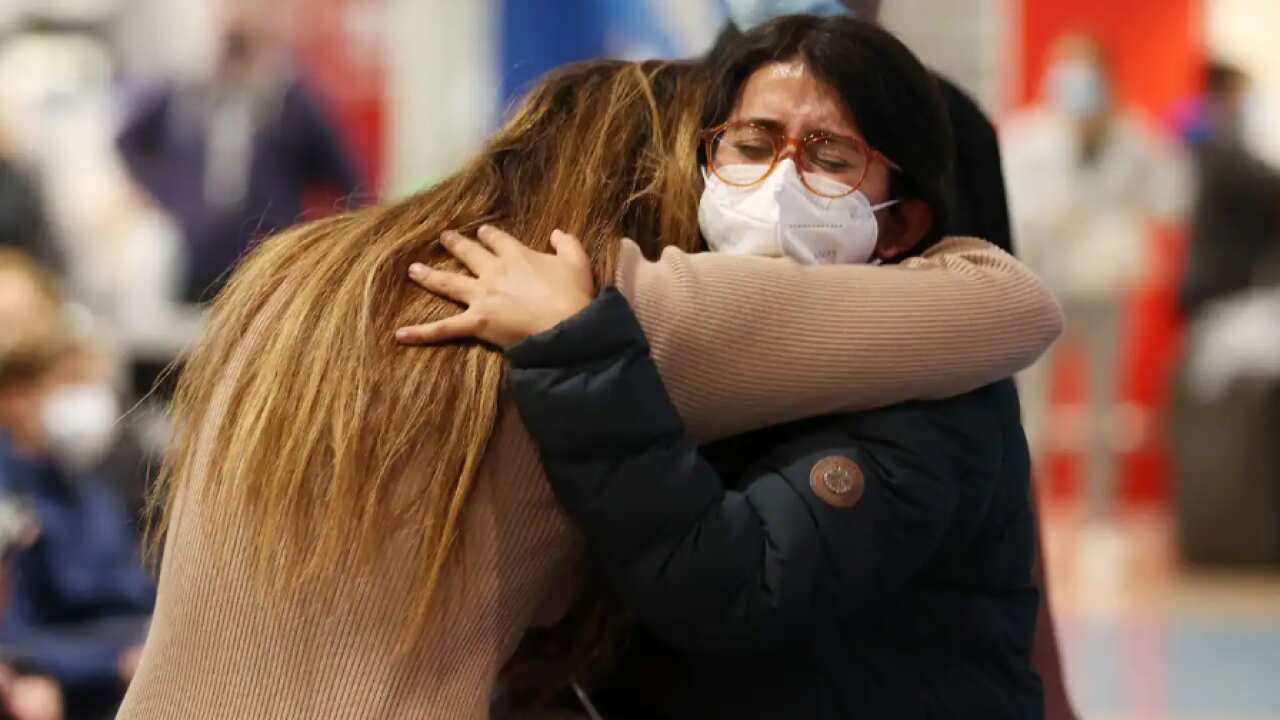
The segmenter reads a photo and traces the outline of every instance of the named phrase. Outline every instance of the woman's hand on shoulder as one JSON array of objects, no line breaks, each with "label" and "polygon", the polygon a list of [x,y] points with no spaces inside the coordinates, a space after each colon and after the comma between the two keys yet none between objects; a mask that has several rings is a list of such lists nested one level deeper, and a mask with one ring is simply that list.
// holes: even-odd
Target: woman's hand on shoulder
[{"label": "woman's hand on shoulder", "polygon": [[534,251],[509,234],[490,226],[481,226],[476,241],[451,230],[441,236],[442,245],[470,270],[472,275],[435,270],[418,263],[411,266],[409,272],[411,279],[429,292],[464,305],[467,309],[458,315],[436,322],[401,328],[395,333],[396,340],[404,344],[432,344],[470,338],[478,339],[507,349],[532,335],[548,330],[585,308],[594,296],[594,282],[590,260],[578,239],[558,230],[552,233],[551,242],[555,254]]}]

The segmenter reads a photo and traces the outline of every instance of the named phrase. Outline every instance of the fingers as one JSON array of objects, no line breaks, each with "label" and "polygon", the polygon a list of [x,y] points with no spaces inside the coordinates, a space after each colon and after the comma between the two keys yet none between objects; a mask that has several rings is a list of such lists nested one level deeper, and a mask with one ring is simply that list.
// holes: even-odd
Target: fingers
[{"label": "fingers", "polygon": [[551,243],[558,257],[571,263],[580,268],[590,268],[591,262],[581,242],[574,236],[557,229],[552,233]]},{"label": "fingers", "polygon": [[436,344],[457,340],[476,338],[483,339],[480,335],[484,328],[484,322],[478,313],[469,310],[462,314],[431,323],[401,328],[396,331],[395,338],[400,344],[413,345]]},{"label": "fingers", "polygon": [[501,256],[514,252],[528,249],[523,243],[513,236],[495,227],[488,225],[482,225],[477,232],[477,236],[482,243],[496,255]]},{"label": "fingers", "polygon": [[442,234],[440,239],[442,244],[452,255],[458,259],[474,274],[478,276],[494,266],[497,261],[496,257],[484,246],[479,243],[453,231],[447,231]]},{"label": "fingers", "polygon": [[472,304],[479,291],[478,279],[462,274],[431,269],[420,263],[413,263],[408,270],[411,279],[426,290],[432,293],[466,305]]}]

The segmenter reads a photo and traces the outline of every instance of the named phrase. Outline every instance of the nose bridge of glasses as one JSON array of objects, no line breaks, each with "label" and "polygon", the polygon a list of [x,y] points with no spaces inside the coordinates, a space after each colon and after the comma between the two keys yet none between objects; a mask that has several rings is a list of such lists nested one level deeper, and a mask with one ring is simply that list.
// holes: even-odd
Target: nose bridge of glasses
[{"label": "nose bridge of glasses", "polygon": [[775,140],[776,155],[778,163],[788,158],[793,160],[797,165],[801,165],[802,149],[804,145],[804,139],[778,135]]}]

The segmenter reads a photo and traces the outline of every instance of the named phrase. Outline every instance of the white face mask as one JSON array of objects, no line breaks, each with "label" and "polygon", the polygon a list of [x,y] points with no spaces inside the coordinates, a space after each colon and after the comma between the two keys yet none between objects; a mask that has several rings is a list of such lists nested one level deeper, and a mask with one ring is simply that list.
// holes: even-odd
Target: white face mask
[{"label": "white face mask", "polygon": [[1079,60],[1061,61],[1051,69],[1047,78],[1047,88],[1048,98],[1052,105],[1060,111],[1072,117],[1083,118],[1091,117],[1103,109],[1107,100],[1106,91],[1101,73],[1093,64]]},{"label": "white face mask", "polygon": [[[788,157],[763,182],[749,187],[736,187],[726,183],[713,173],[708,175],[699,207],[699,223],[702,233],[712,251],[735,254],[790,258],[802,264],[862,264],[870,261],[877,245],[879,229],[875,211],[897,204],[892,201],[873,206],[860,190],[838,198],[825,198],[808,191],[800,180],[794,162]],[[849,186],[821,176],[809,175],[807,181],[824,192],[835,194],[850,191]],[[731,178],[741,174],[744,182],[758,176],[758,168],[727,166],[717,171]]]},{"label": "white face mask", "polygon": [[83,472],[94,469],[112,448],[117,436],[117,422],[120,413],[115,393],[108,385],[69,385],[53,390],[45,400],[41,409],[41,422],[50,443],[52,453],[60,463],[73,472]]}]

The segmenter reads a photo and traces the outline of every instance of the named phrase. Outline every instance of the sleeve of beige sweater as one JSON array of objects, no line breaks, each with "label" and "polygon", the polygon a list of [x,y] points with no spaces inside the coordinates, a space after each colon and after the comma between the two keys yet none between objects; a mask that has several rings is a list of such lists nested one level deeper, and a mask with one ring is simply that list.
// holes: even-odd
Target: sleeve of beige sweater
[{"label": "sleeve of beige sweater", "polygon": [[922,256],[889,268],[863,265],[804,266],[785,260],[707,253],[688,254],[669,247],[657,262],[648,262],[635,244],[624,240],[616,281],[640,320],[667,389],[693,437],[702,442],[807,417],[881,407],[905,401],[957,395],[1009,376],[1033,363],[1062,332],[1061,308],[1038,278],[1010,255],[979,239],[952,237]]}]

